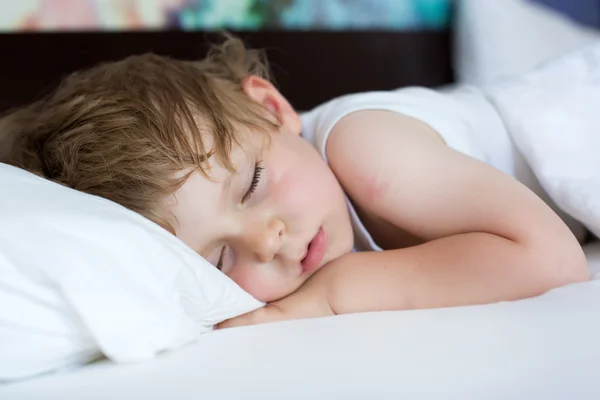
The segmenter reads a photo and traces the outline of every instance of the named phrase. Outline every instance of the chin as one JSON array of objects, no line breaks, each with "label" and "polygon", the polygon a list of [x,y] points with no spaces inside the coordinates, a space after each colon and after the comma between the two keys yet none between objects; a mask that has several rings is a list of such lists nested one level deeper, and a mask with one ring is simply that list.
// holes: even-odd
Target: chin
[{"label": "chin", "polygon": [[274,302],[283,298],[291,294],[297,290],[305,281],[303,281],[294,287],[290,287],[285,290],[278,290],[277,292],[273,291],[265,293],[263,291],[255,293],[249,292],[253,297],[259,301],[266,303]]},{"label": "chin", "polygon": [[286,296],[286,295],[277,296],[273,295],[256,294],[250,293],[255,299],[261,302],[265,303],[269,303],[280,299]]}]

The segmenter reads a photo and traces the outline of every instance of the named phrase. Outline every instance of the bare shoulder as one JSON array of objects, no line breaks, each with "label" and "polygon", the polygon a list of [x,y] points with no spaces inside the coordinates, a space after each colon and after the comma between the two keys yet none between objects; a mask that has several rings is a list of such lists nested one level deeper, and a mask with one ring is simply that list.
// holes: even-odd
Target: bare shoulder
[{"label": "bare shoulder", "polygon": [[386,143],[380,143],[386,140],[391,140],[397,145],[401,141],[408,141],[412,138],[438,145],[443,144],[441,137],[427,124],[415,118],[392,111],[378,110],[363,110],[348,114],[335,125],[328,141],[327,153],[329,158],[333,157],[337,159],[343,153],[357,151],[365,153],[364,145],[372,148],[385,147]]},{"label": "bare shoulder", "polygon": [[571,233],[551,209],[531,191],[512,177],[476,159],[455,150],[445,144],[434,130],[423,122],[396,113],[381,111],[365,111],[348,115],[335,126],[328,141],[327,154],[331,168],[350,197],[367,211],[371,219],[395,226],[425,241],[467,232],[485,232],[513,240],[549,244],[549,232],[553,232],[556,238],[550,242],[571,242]]},{"label": "bare shoulder", "polygon": [[405,247],[421,243],[426,239],[411,229],[401,215],[407,201],[419,202],[418,196],[404,196],[402,192],[419,180],[420,167],[412,161],[416,154],[427,158],[432,150],[446,147],[437,133],[425,123],[410,117],[390,111],[373,111],[369,110],[352,113],[343,118],[334,128],[327,143],[327,154],[330,166],[352,201],[362,221],[375,240],[381,247],[389,249]]},{"label": "bare shoulder", "polygon": [[410,154],[414,155],[419,151],[422,155],[424,149],[446,147],[439,135],[428,125],[414,118],[390,111],[366,110],[349,114],[337,123],[331,133],[327,145],[327,156],[332,169],[341,183],[353,198],[370,203],[375,202],[384,197],[393,182],[401,179],[403,175],[414,175],[417,171],[397,167],[410,166]]}]

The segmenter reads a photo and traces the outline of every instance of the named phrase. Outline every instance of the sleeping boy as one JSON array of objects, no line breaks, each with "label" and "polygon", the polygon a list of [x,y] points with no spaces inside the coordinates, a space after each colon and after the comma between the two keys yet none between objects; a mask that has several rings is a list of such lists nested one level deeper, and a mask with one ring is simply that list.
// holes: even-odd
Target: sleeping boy
[{"label": "sleeping boy", "polygon": [[560,286],[587,280],[586,262],[578,239],[547,202],[533,175],[518,155],[495,112],[476,89],[458,88],[444,93],[422,88],[356,94],[333,100],[300,116],[269,80],[268,69],[259,51],[249,50],[237,39],[229,36],[200,62],[181,61],[155,55],[135,56],[69,75],[48,97],[11,112],[0,119],[0,161],[21,167],[69,187],[112,200],[142,215],[170,231],[266,306],[220,324],[224,327],[357,312],[445,307],[514,300],[535,296]]}]

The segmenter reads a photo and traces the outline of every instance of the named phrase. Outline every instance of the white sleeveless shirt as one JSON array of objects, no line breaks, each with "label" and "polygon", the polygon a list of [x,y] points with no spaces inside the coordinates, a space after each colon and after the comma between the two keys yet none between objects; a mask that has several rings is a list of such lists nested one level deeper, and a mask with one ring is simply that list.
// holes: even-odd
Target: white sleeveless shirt
[{"label": "white sleeveless shirt", "polygon": [[[582,226],[557,208],[544,191],[533,173],[517,150],[496,110],[479,89],[466,86],[462,86],[439,91],[418,87],[405,88],[392,91],[359,93],[340,97],[327,102],[308,112],[302,114],[302,136],[314,146],[327,162],[326,147],[328,138],[335,124],[350,113],[363,110],[382,110],[395,112],[418,119],[435,130],[449,147],[488,164],[512,176],[528,187],[550,205],[565,221],[581,242],[586,233]],[[351,202],[347,199],[350,215],[355,237],[355,251],[382,250],[375,242],[359,218]]]}]

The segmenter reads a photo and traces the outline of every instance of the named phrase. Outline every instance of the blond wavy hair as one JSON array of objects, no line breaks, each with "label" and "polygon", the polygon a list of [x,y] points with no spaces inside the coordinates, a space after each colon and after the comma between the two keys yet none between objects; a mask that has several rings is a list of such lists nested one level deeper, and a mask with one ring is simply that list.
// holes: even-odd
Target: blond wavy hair
[{"label": "blond wavy hair", "polygon": [[[55,91],[37,102],[9,112],[0,119],[0,162],[17,166],[74,189],[114,201],[148,218],[174,233],[172,217],[161,211],[161,204],[165,197],[175,192],[195,170],[208,174],[208,159],[214,155],[228,170],[235,170],[228,156],[233,146],[240,143],[237,127],[243,126],[260,131],[269,131],[277,126],[265,116],[263,107],[248,97],[242,89],[242,82],[247,76],[254,75],[270,80],[268,66],[262,52],[246,48],[239,39],[225,34],[225,40],[213,46],[207,57],[199,61],[185,61],[152,54],[136,55],[120,61],[101,64],[90,69],[73,73],[65,78]],[[206,145],[208,135],[212,135],[211,148]]]}]

